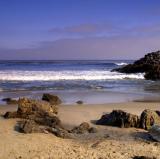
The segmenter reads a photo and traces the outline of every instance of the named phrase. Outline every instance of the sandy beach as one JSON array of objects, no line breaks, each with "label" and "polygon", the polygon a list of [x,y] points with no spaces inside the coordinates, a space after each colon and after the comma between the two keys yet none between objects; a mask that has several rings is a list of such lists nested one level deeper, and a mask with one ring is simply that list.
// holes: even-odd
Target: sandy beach
[{"label": "sandy beach", "polygon": [[[135,156],[146,156],[159,158],[160,150],[160,144],[151,140],[149,134],[145,130],[134,128],[121,128],[106,126],[100,126],[94,125],[94,121],[99,119],[101,115],[107,112],[110,112],[114,109],[121,109],[131,113],[139,115],[145,109],[150,108],[148,109],[159,110],[160,108],[160,103],[158,102],[151,103],[141,102],[130,102],[126,103],[116,103],[101,105],[59,105],[59,117],[65,127],[70,128],[79,124],[83,122],[88,122],[93,125],[98,129],[98,133],[92,134],[87,134],[81,135],[76,139],[65,139],[59,138],[51,134],[43,134],[39,133],[31,134],[24,134],[17,131],[16,126],[18,119],[5,119],[1,116],[0,121],[0,159],[63,159],[127,159],[132,158]],[[0,114],[3,115],[7,111],[16,110],[17,106],[15,105],[2,105],[0,108]]]}]

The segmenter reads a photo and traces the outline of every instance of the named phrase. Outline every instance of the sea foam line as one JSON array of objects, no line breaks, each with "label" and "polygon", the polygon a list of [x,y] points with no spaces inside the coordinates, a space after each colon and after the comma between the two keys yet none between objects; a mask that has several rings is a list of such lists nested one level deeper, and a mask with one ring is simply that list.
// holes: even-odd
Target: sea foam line
[{"label": "sea foam line", "polygon": [[137,74],[126,74],[114,72],[106,71],[98,71],[93,70],[91,71],[0,71],[0,80],[7,81],[47,81],[66,80],[106,80],[110,80],[127,79],[144,79],[144,74],[139,73]]}]

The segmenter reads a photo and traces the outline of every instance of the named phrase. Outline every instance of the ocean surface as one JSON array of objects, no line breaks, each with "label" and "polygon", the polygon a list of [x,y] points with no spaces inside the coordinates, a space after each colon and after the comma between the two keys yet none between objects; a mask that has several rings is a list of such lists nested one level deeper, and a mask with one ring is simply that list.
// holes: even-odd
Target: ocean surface
[{"label": "ocean surface", "polygon": [[146,98],[153,96],[158,96],[160,93],[160,86],[159,82],[148,81],[144,79],[144,74],[124,74],[116,72],[111,72],[112,69],[134,62],[130,60],[88,60],[66,61],[56,61],[0,61],[0,98],[8,97],[12,97],[17,98],[20,96],[30,96],[40,98],[41,94],[45,92],[53,93],[59,95],[62,99],[64,103],[74,103],[78,100],[82,100],[86,103],[96,104],[97,103],[101,103],[130,101],[135,99],[139,99]]}]

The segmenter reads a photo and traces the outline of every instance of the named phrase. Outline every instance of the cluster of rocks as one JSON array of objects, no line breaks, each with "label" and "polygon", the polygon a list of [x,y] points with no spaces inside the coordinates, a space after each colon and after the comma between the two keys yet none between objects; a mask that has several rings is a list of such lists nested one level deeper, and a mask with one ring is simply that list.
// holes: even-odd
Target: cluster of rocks
[{"label": "cluster of rocks", "polygon": [[132,127],[141,128],[147,130],[149,130],[153,125],[158,124],[160,125],[160,113],[159,111],[155,111],[147,109],[143,111],[140,117],[136,115],[131,114],[121,110],[113,110],[110,114],[106,114],[101,117],[97,122],[96,124],[101,125],[106,125],[115,126],[123,128],[127,128]]},{"label": "cluster of rocks", "polygon": [[91,133],[97,132],[96,131],[96,129],[91,127],[88,123],[83,123],[76,127],[71,130],[68,130],[64,128],[61,121],[57,115],[58,113],[58,108],[57,104],[61,104],[61,100],[57,97],[53,95],[48,94],[44,94],[42,98],[44,100],[37,100],[25,98],[20,98],[18,101],[18,107],[17,111],[13,112],[7,112],[4,114],[4,118],[20,118],[23,120],[19,121],[19,129],[21,132],[28,133],[52,133],[57,136],[60,137],[65,138],[69,138],[73,137],[74,134]]},{"label": "cluster of rocks", "polygon": [[113,69],[112,71],[117,71],[123,73],[145,73],[145,78],[151,80],[159,80],[160,78],[160,51],[156,51],[156,52],[149,53],[142,58],[136,61],[132,64],[127,65],[120,68]]}]

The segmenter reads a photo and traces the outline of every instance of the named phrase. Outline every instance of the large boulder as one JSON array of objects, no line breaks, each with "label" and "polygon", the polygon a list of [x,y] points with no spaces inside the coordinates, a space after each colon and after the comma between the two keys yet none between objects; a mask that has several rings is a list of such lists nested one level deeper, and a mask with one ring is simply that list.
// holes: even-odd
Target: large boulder
[{"label": "large boulder", "polygon": [[132,64],[127,65],[119,68],[114,69],[111,71],[115,71],[123,73],[145,73],[145,78],[151,80],[159,80],[160,78],[160,51],[156,51],[156,52],[149,53],[142,58],[136,61]]},{"label": "large boulder", "polygon": [[160,124],[160,113],[157,111],[155,111],[147,109],[143,111],[140,118],[140,127],[144,129],[148,130],[155,124]]},{"label": "large boulder", "polygon": [[123,128],[124,126],[124,128],[135,127],[139,127],[139,117],[136,115],[131,114],[123,111],[121,110],[113,110],[110,114],[106,114],[101,117],[96,123],[96,124],[101,125],[106,125],[115,126]]},{"label": "large boulder", "polygon": [[43,93],[42,100],[47,101],[52,104],[57,105],[61,104],[62,102],[60,98],[58,96],[46,93],[44,95]]}]

